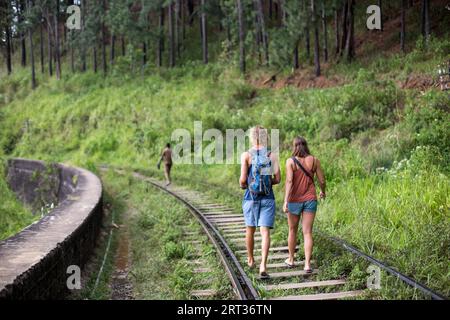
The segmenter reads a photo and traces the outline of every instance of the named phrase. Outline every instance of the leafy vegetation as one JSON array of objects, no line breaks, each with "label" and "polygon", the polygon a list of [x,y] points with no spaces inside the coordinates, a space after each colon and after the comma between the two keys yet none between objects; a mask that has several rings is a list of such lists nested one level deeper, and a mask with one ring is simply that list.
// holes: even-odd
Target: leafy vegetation
[{"label": "leafy vegetation", "polygon": [[5,168],[6,164],[0,156],[0,231],[0,240],[5,239],[15,234],[39,218],[39,216],[33,216],[30,210],[24,207],[17,199],[15,194],[8,187],[5,177]]}]

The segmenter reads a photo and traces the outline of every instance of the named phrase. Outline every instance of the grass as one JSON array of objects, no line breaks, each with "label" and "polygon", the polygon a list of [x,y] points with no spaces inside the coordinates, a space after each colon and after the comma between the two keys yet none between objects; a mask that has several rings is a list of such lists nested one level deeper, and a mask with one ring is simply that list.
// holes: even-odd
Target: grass
[{"label": "grass", "polygon": [[5,178],[5,170],[6,164],[0,156],[0,232],[0,240],[2,240],[12,236],[39,219],[39,215],[34,216],[29,208],[27,208],[18,200],[16,196],[9,188]]},{"label": "grass", "polygon": [[[125,177],[118,177],[111,173],[107,176],[113,181],[116,187],[130,190],[127,200],[128,208],[133,212],[130,216],[130,228],[132,256],[132,266],[130,271],[136,299],[192,299],[191,291],[201,288],[201,283],[209,283],[205,286],[218,290],[216,298],[230,298],[232,292],[227,279],[220,266],[218,259],[212,246],[208,244],[205,237],[199,233],[198,239],[205,243],[199,248],[195,248],[182,234],[188,232],[200,231],[198,225],[187,209],[170,196],[165,194],[146,183]],[[195,273],[192,265],[188,263],[192,255],[197,249],[201,252],[201,256],[207,265],[211,267],[211,273]]]}]

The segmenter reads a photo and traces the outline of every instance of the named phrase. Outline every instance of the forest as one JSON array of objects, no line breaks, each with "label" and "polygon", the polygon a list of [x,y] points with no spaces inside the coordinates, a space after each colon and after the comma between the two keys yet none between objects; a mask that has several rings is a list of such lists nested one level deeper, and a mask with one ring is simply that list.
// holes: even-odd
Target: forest
[{"label": "forest", "polygon": [[[328,235],[340,238],[447,297],[450,293],[449,261],[450,245],[450,90],[450,8],[446,1],[434,0],[86,0],[5,0],[0,3],[0,159],[2,164],[10,158],[25,158],[66,163],[86,168],[101,176],[109,209],[122,224],[129,224],[132,261],[134,297],[146,299],[188,299],[192,283],[182,271],[188,268],[185,260],[189,250],[182,242],[179,225],[190,216],[180,204],[172,205],[172,200],[127,177],[101,172],[99,167],[104,165],[140,172],[163,180],[162,172],[155,168],[163,149],[178,128],[194,132],[194,121],[201,121],[204,130],[247,129],[257,124],[280,131],[280,153],[282,176],[291,153],[292,138],[301,135],[308,140],[312,153],[320,159],[327,180],[328,198],[320,202],[315,227]],[[240,165],[198,164],[174,164],[173,181],[227,203],[240,212],[242,194],[238,184]],[[0,164],[0,239],[6,239],[42,217],[50,204],[43,204],[39,214],[34,214],[19,202],[7,185],[4,166]],[[348,258],[336,259],[319,239],[316,256],[334,259],[322,270],[324,275],[338,277],[345,274],[352,284],[364,281],[366,266]],[[96,294],[92,294],[96,272],[87,280],[88,286],[74,298],[109,299],[114,291],[109,284],[115,267],[114,255],[110,255]],[[365,297],[376,299],[421,299],[422,295],[386,275],[385,286]],[[282,244],[287,232],[287,220],[280,216],[272,237],[274,244]],[[282,208],[284,181],[274,188],[278,211]],[[226,280],[216,269],[216,286],[224,292]],[[102,241],[92,268],[99,267],[105,245]],[[112,242],[112,253],[120,247],[121,239],[118,235]],[[172,225],[167,227],[166,212],[177,217]],[[159,252],[151,262],[145,247]],[[152,291],[145,279],[152,279],[159,291]],[[379,28],[368,29],[370,19],[379,22]]]}]

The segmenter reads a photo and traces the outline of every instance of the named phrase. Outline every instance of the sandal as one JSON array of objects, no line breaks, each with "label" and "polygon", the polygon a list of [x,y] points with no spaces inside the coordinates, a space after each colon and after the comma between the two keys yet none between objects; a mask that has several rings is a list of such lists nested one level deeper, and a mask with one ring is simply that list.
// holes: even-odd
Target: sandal
[{"label": "sandal", "polygon": [[312,274],[313,272],[313,268],[308,268],[310,269],[304,269],[305,273],[308,274]]},{"label": "sandal", "polygon": [[295,263],[290,264],[289,261],[289,259],[286,259],[284,262],[287,267],[290,268],[294,268],[296,267]]},{"label": "sandal", "polygon": [[260,275],[260,280],[266,280],[270,279],[270,275],[266,272],[261,272]]}]

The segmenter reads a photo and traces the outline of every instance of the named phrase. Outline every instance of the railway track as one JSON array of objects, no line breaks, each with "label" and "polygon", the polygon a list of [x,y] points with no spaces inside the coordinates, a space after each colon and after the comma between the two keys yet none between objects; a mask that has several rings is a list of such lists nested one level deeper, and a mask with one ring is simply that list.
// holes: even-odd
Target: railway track
[{"label": "railway track", "polygon": [[[261,298],[258,291],[273,292],[271,299],[302,300],[322,300],[352,298],[357,297],[363,294],[364,290],[356,290],[350,291],[340,290],[347,282],[343,279],[327,279],[315,280],[320,273],[320,269],[315,268],[313,274],[308,274],[302,269],[304,261],[297,261],[294,269],[288,269],[283,262],[288,256],[287,244],[282,246],[275,246],[270,249],[268,268],[271,279],[260,282],[254,273],[243,267],[246,256],[244,236],[245,228],[244,219],[241,213],[224,204],[213,201],[202,193],[177,186],[166,187],[162,182],[136,172],[132,174],[134,178],[148,183],[173,196],[186,205],[200,224],[203,230],[216,249],[224,268],[233,287],[236,297],[241,300],[256,300]],[[214,290],[209,288],[193,291],[191,295],[200,298],[214,296]],[[205,272],[209,269],[204,267],[200,256],[200,260],[191,261],[198,266],[194,272]],[[185,239],[196,245],[198,234],[185,233]],[[257,235],[255,241],[255,257],[257,264],[260,257],[260,250],[257,243],[260,239]],[[325,293],[318,292],[325,287],[335,287],[337,291]],[[309,289],[317,292],[310,294],[300,294],[295,292],[303,289]],[[125,173],[125,171],[115,170],[119,173]]]}]

